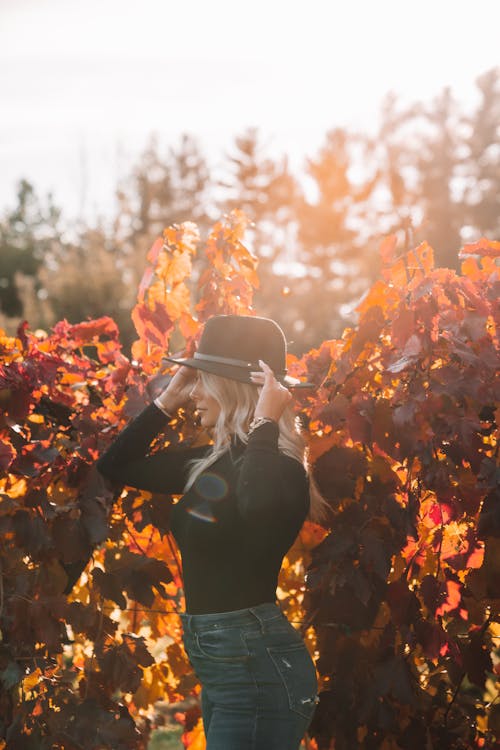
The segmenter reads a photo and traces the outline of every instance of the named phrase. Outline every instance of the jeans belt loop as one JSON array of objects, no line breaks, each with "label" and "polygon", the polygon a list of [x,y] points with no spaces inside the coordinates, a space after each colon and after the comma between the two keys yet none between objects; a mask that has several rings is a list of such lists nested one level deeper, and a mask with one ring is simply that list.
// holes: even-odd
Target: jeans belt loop
[{"label": "jeans belt loop", "polygon": [[261,629],[261,633],[264,634],[266,633],[266,620],[261,616],[259,614],[253,607],[250,607],[249,610],[252,614],[258,621],[260,625]]},{"label": "jeans belt loop", "polygon": [[185,613],[182,618],[183,622],[183,630],[187,633],[192,633],[192,615]]}]

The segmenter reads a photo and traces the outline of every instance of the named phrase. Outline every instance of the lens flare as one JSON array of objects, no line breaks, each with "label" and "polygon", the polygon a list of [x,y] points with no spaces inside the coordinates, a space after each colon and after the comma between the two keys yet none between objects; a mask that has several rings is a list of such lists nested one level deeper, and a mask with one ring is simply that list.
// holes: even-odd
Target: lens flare
[{"label": "lens flare", "polygon": [[207,472],[209,473],[204,473],[196,480],[195,485],[196,492],[202,497],[211,501],[218,501],[222,499],[227,495],[228,489],[227,481],[222,477],[214,473]]}]

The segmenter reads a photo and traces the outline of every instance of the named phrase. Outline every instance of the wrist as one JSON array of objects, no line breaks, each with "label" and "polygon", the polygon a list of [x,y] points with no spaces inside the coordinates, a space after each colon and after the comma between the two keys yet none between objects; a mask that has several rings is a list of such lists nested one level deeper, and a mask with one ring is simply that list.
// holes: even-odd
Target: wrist
[{"label": "wrist", "polygon": [[177,410],[176,408],[173,408],[171,404],[169,404],[167,400],[163,401],[159,396],[152,401],[165,415],[170,417],[174,416]]},{"label": "wrist", "polygon": [[273,410],[272,408],[268,408],[264,410],[256,409],[253,416],[253,419],[262,418],[268,419],[277,423],[279,423],[282,413],[282,411]]},{"label": "wrist", "polygon": [[277,420],[273,418],[265,416],[255,416],[250,423],[247,434],[250,435],[253,431],[259,427],[264,424],[270,423],[277,424]]}]

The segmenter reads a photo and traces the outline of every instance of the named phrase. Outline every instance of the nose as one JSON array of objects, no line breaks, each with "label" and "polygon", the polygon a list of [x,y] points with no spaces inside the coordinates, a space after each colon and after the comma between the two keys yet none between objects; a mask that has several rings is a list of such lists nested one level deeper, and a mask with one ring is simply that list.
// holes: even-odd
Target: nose
[{"label": "nose", "polygon": [[196,380],[189,394],[189,399],[190,397],[193,401],[196,397],[196,391],[198,384],[198,383]]}]

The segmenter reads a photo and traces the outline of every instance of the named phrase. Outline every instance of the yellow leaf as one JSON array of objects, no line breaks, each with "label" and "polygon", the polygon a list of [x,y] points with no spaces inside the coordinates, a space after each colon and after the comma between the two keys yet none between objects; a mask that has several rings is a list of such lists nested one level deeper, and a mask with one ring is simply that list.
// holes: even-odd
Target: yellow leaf
[{"label": "yellow leaf", "polygon": [[27,692],[32,691],[35,686],[40,682],[41,672],[40,668],[38,668],[35,670],[22,681],[23,690]]},{"label": "yellow leaf", "polygon": [[188,742],[187,747],[191,750],[205,750],[206,746],[206,742],[203,727],[202,719],[200,718],[198,722],[191,732],[187,733],[183,736]]},{"label": "yellow leaf", "polygon": [[190,291],[184,283],[178,283],[167,295],[165,301],[165,306],[168,314],[172,319],[176,320],[180,318],[182,314],[189,312],[190,306]]},{"label": "yellow leaf", "polygon": [[170,285],[175,285],[191,275],[192,265],[190,256],[186,253],[172,252],[174,253],[164,253],[160,256],[156,270],[157,275]]}]

